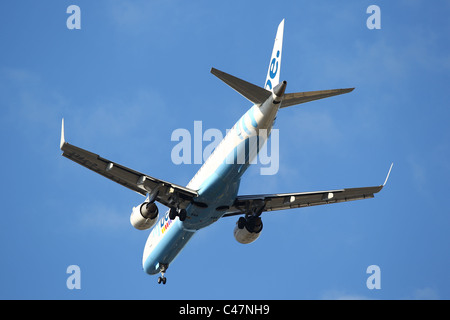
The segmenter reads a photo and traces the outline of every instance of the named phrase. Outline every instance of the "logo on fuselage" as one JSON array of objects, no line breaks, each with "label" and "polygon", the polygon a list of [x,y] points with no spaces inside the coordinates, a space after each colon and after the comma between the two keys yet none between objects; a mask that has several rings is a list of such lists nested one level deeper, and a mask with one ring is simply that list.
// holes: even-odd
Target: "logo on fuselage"
[{"label": "logo on fuselage", "polygon": [[173,221],[169,218],[169,210],[165,215],[165,216],[160,219],[159,224],[161,234],[164,234],[169,228]]},{"label": "logo on fuselage", "polygon": [[169,218],[169,211],[167,211],[167,213],[163,216],[160,219],[156,225],[151,232],[150,236],[148,237],[152,239],[151,243],[152,242],[157,241],[161,235],[162,235],[169,229],[173,222],[174,221]]}]

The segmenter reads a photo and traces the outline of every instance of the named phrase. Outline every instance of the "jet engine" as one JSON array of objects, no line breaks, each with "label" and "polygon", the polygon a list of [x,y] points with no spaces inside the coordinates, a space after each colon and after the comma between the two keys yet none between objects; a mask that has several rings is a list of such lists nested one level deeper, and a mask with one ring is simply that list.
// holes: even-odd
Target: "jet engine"
[{"label": "jet engine", "polygon": [[140,205],[136,207],[133,207],[132,212],[130,218],[130,222],[133,227],[139,230],[145,230],[150,228],[154,226],[158,219],[158,208],[154,202],[145,202]]},{"label": "jet engine", "polygon": [[258,239],[262,230],[263,224],[261,218],[253,216],[249,216],[246,218],[240,217],[236,224],[234,231],[234,236],[236,240],[240,243],[244,244],[248,244],[253,242]]}]

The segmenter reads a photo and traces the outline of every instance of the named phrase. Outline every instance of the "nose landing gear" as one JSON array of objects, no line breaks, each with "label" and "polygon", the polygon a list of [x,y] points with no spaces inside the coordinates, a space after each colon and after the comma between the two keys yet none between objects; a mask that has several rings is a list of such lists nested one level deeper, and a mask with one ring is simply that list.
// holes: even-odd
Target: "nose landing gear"
[{"label": "nose landing gear", "polygon": [[159,285],[161,283],[166,284],[166,279],[163,275],[163,277],[158,277],[158,280],[157,281]]},{"label": "nose landing gear", "polygon": [[158,283],[159,284],[166,284],[167,279],[166,278],[164,275],[168,267],[168,265],[166,264],[161,264],[160,270],[161,274],[160,278],[159,276],[157,281]]}]

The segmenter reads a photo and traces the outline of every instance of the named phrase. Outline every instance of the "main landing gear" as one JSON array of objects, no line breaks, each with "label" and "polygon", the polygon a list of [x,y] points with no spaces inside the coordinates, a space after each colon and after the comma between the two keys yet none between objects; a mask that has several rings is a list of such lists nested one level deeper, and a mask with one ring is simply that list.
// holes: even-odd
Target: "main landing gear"
[{"label": "main landing gear", "polygon": [[161,275],[162,276],[158,277],[157,283],[158,281],[158,284],[166,284],[166,280],[167,280],[165,276],[164,278],[164,275],[168,267],[168,265],[166,264],[161,264],[160,273],[161,271]]},{"label": "main landing gear", "polygon": [[169,217],[172,221],[173,220],[178,216],[180,220],[180,221],[184,221],[186,219],[187,215],[187,213],[185,209],[181,209],[171,208],[169,212]]}]

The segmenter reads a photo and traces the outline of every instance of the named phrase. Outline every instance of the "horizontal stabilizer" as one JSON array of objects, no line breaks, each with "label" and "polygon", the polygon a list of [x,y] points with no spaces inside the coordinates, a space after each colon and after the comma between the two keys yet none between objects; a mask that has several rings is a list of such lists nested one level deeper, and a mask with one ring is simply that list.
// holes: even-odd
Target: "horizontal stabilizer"
[{"label": "horizontal stabilizer", "polygon": [[214,68],[212,68],[211,73],[216,76],[243,96],[247,99],[255,104],[262,104],[267,98],[271,96],[272,92],[258,86],[243,80],[221,71]]},{"label": "horizontal stabilizer", "polygon": [[330,97],[343,94],[348,93],[354,90],[354,88],[349,88],[345,89],[335,89],[331,90],[311,91],[307,92],[289,93],[285,94],[281,104],[280,108],[288,107],[294,105]]}]

